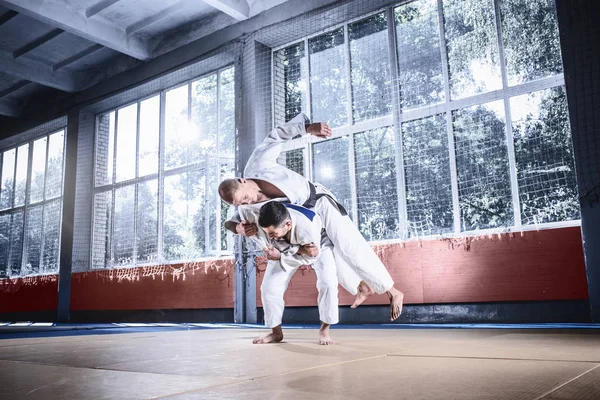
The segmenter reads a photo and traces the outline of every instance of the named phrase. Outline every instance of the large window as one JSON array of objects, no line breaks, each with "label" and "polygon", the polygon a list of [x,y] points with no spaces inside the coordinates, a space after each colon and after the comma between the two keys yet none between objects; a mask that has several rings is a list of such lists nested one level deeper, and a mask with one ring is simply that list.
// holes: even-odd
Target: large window
[{"label": "large window", "polygon": [[38,274],[57,273],[59,264],[60,236],[62,201],[64,151],[64,129],[54,133],[3,151],[1,156],[0,209],[0,278]]},{"label": "large window", "polygon": [[334,129],[333,138],[323,141],[297,139],[287,143],[279,162],[330,188],[344,205],[365,237],[375,240],[503,230],[576,223],[579,217],[573,156],[554,0],[415,0],[372,14],[273,51],[274,119],[276,124],[285,123],[302,110],[314,121],[328,121]]},{"label": "large window", "polygon": [[227,250],[227,234],[222,223],[227,211],[218,196],[217,187],[221,180],[233,176],[235,152],[234,69],[230,67],[101,115],[97,116],[92,261],[93,268],[101,268],[187,261],[222,255]]}]

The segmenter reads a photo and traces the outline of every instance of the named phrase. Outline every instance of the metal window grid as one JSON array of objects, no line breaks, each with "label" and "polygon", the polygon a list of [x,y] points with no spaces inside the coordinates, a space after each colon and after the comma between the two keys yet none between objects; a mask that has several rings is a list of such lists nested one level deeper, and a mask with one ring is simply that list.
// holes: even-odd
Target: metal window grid
[{"label": "metal window grid", "polygon": [[[203,160],[185,165],[166,169],[165,163],[166,94],[168,91],[187,85],[188,99],[187,122],[191,121],[192,89],[192,84],[197,81],[213,75],[217,75],[217,138],[216,142],[217,150],[217,157],[213,157],[217,166],[225,164],[234,167],[235,157],[221,156],[219,152],[220,126],[219,100],[220,90],[220,78],[223,71],[234,68],[233,64],[228,64],[217,69],[185,81],[177,83],[132,102],[125,103],[96,115],[96,126],[94,134],[95,152],[93,172],[94,182],[92,201],[95,201],[95,196],[100,193],[111,192],[110,221],[108,240],[109,257],[105,262],[105,267],[113,267],[114,259],[112,241],[114,234],[115,200],[116,189],[131,185],[135,186],[134,209],[133,262],[131,266],[139,266],[160,263],[177,263],[191,260],[171,260],[167,261],[164,255],[164,183],[166,177],[194,171],[210,171],[211,164],[209,160]],[[138,194],[140,184],[154,179],[158,179],[157,208],[157,258],[155,262],[147,263],[141,263],[137,261]],[[158,95],[160,100],[158,164],[158,172],[140,177],[139,172],[139,145],[141,102]],[[136,130],[135,177],[127,180],[117,181],[117,165],[118,111],[133,104],[137,104]],[[100,117],[111,113],[115,112],[112,170],[112,182],[100,185],[96,181],[97,159],[98,121]],[[220,199],[217,203],[217,219],[216,256],[228,255],[232,252],[221,249],[220,231],[221,227],[220,212]],[[206,248],[209,249],[210,242],[209,211],[205,206],[206,220],[205,224],[206,240]],[[96,233],[92,222],[90,258],[90,264],[94,269],[93,256],[93,245]],[[211,259],[213,255],[199,259]],[[205,178],[205,185],[209,184]],[[207,196],[204,202],[208,202]]]},{"label": "metal window grid", "polygon": [[[3,150],[0,154],[0,175],[3,167],[4,155],[5,151],[15,150],[15,158],[13,168],[12,186],[11,191],[10,207],[5,209],[0,210],[0,216],[7,215],[11,215],[11,221],[8,228],[12,231],[14,215],[19,212],[23,212],[23,228],[20,232],[21,250],[21,260],[20,271],[26,270],[28,255],[28,246],[29,240],[26,232],[28,227],[29,215],[29,211],[31,207],[41,207],[42,213],[41,220],[42,228],[41,226],[39,266],[38,274],[49,273],[54,273],[57,271],[52,271],[46,268],[43,261],[45,234],[44,228],[45,224],[45,210],[46,206],[62,199],[62,185],[58,196],[47,198],[46,193],[46,187],[48,176],[49,151],[50,137],[55,134],[63,132],[63,157],[61,171],[64,175],[64,165],[65,161],[64,150],[67,129],[66,125],[47,133],[43,134]],[[42,187],[42,199],[35,202],[30,202],[34,142],[46,138],[45,164],[44,167],[44,181]],[[16,179],[18,163],[18,149],[24,145],[28,145],[26,182],[24,204],[15,207],[15,199]],[[12,259],[15,249],[13,245],[13,235],[9,233],[9,251],[7,257],[7,272],[9,276],[12,266]],[[62,214],[59,214],[59,220],[62,220]],[[60,229],[59,231],[59,249],[60,247]]]},{"label": "metal window grid", "polygon": [[[455,100],[451,98],[449,77],[448,58],[444,29],[443,0],[437,0],[438,24],[440,48],[445,97],[443,102],[406,110],[400,108],[400,97],[398,82],[398,58],[396,42],[395,8],[410,2],[408,0],[377,10],[327,28],[272,49],[271,65],[273,76],[277,68],[274,53],[304,41],[305,55],[302,62],[306,64],[307,76],[302,77],[308,89],[305,112],[310,118],[311,114],[310,66],[308,44],[309,39],[334,31],[343,27],[344,31],[346,91],[348,104],[347,124],[336,129],[329,140],[345,136],[349,137],[349,160],[351,197],[352,206],[351,215],[357,224],[356,161],[354,157],[354,135],[361,132],[391,126],[395,130],[396,168],[400,240],[408,238],[406,194],[402,145],[402,123],[440,114],[446,115],[452,194],[454,229],[452,236],[458,236],[478,234],[483,235],[516,230],[523,231],[532,228],[521,223],[519,191],[516,171],[515,154],[509,101],[511,97],[564,85],[564,74],[559,74],[515,85],[509,87],[500,20],[499,0],[494,0],[495,23],[499,50],[499,66],[501,70],[503,87],[500,89]],[[511,185],[511,197],[514,219],[514,226],[471,231],[461,231],[458,180],[453,130],[452,111],[490,102],[501,99],[504,103],[506,116],[506,142],[508,154]],[[352,109],[351,68],[349,54],[348,26],[354,22],[359,21],[382,12],[386,12],[390,47],[390,59],[392,75],[392,115],[354,123]],[[305,175],[310,181],[313,177],[312,152],[314,144],[322,141],[307,136],[283,143],[282,151],[304,149],[305,159]],[[562,227],[580,225],[580,220],[539,224],[533,229]],[[272,98],[274,110],[276,98],[273,94]],[[273,117],[273,128],[278,122]]]}]

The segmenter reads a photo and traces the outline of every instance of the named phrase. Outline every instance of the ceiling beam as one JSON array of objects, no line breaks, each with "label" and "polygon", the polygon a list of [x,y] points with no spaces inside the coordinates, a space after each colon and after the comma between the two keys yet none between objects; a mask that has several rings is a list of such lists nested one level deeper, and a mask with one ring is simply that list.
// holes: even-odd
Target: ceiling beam
[{"label": "ceiling beam", "polygon": [[56,71],[73,63],[104,48],[104,46],[97,44],[89,47],[78,53],[59,62],[52,65],[52,71]]},{"label": "ceiling beam", "polygon": [[86,18],[90,18],[99,13],[105,9],[111,6],[120,1],[121,0],[104,0],[102,1],[89,7],[85,12],[85,16]]},{"label": "ceiling beam", "polygon": [[133,24],[126,28],[126,34],[130,35],[141,30],[146,27],[157,22],[162,19],[179,11],[183,8],[182,6],[185,0],[180,0],[156,14],[146,18]]},{"label": "ceiling beam", "polygon": [[4,90],[0,92],[0,98],[6,97],[10,94],[15,92],[33,83],[29,81],[20,81],[15,84],[7,89]]},{"label": "ceiling beam", "polygon": [[9,11],[0,16],[0,25],[1,25],[7,22],[13,18],[18,15],[18,13],[12,10],[9,10]]},{"label": "ceiling beam", "polygon": [[11,117],[17,117],[21,114],[22,106],[14,102],[5,100],[0,100],[0,115],[3,115]]},{"label": "ceiling beam", "polygon": [[249,18],[250,12],[249,3],[245,0],[202,0],[207,4],[217,9],[234,18],[239,21],[245,20]]},{"label": "ceiling beam", "polygon": [[0,0],[0,5],[8,8],[68,32],[141,60],[148,60],[152,57],[146,43],[136,36],[127,36],[125,30],[101,19],[87,19],[82,11],[77,10],[65,3],[48,0]]},{"label": "ceiling beam", "polygon": [[37,39],[25,45],[18,49],[13,52],[13,57],[16,58],[20,57],[25,54],[46,43],[64,32],[63,30],[59,29],[54,29]]},{"label": "ceiling beam", "polygon": [[3,72],[16,77],[68,92],[74,92],[78,90],[76,82],[72,74],[60,71],[53,72],[49,66],[34,60],[26,59],[14,59],[10,53],[4,52],[0,52],[0,65],[2,65]]}]

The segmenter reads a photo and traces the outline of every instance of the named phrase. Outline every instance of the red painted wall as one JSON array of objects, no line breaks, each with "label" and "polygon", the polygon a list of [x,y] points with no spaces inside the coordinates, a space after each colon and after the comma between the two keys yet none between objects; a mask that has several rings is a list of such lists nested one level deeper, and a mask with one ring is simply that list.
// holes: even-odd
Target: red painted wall
[{"label": "red painted wall", "polygon": [[20,278],[14,279],[0,279],[0,313],[7,313],[28,312],[57,310],[58,283],[58,275],[47,275],[45,276]]},{"label": "red painted wall", "polygon": [[142,267],[89,272],[73,274],[71,286],[71,310],[120,310],[233,308],[234,294],[233,268],[234,264],[232,258],[212,261],[199,262],[182,265]]},{"label": "red painted wall", "polygon": [[[396,244],[373,246],[393,277],[398,288],[405,293],[405,302],[414,304],[435,303],[587,299],[588,295],[580,227],[565,228],[469,238],[419,241]],[[313,269],[303,267],[292,279],[285,296],[287,306],[316,306],[317,291],[315,287],[316,279]],[[369,298],[364,304],[388,304],[386,295],[376,295]],[[340,305],[352,304],[352,296],[341,288],[340,293]],[[257,288],[261,283],[266,263],[264,258],[258,266]],[[261,305],[259,288],[257,290],[257,302]]]},{"label": "red painted wall", "polygon": [[[71,285],[71,310],[121,310],[168,309],[233,308],[233,259],[224,259],[214,261],[192,263],[181,265],[126,268],[73,274]],[[58,275],[49,275],[19,279],[0,280],[0,312],[24,312],[56,310],[57,306],[58,282]]]},{"label": "red painted wall", "polygon": [[[566,228],[471,238],[438,240],[374,246],[400,289],[406,293],[406,303],[431,303],[587,299],[588,295],[581,236],[579,227]],[[233,308],[233,259],[182,265],[129,268],[73,274],[71,288],[71,310],[130,310],[155,309]],[[48,276],[0,280],[0,312],[23,312],[55,310],[57,306],[58,276]],[[307,267],[295,274],[286,293],[287,306],[315,306],[317,296],[314,272]],[[351,305],[352,297],[342,289],[340,293],[340,305]],[[366,304],[387,304],[386,296],[372,296]],[[264,261],[258,265],[257,285],[260,286],[265,265]]]}]

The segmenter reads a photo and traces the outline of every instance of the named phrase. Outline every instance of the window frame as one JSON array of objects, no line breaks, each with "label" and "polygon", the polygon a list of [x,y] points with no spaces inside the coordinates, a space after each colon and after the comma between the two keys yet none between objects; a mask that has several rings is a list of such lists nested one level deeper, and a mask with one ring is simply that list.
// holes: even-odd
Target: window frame
[{"label": "window frame", "polygon": [[[29,211],[33,207],[41,207],[41,235],[40,240],[41,246],[40,253],[39,268],[36,275],[52,275],[58,273],[58,269],[54,271],[49,271],[44,264],[44,253],[43,249],[45,236],[44,221],[46,206],[55,202],[59,202],[60,206],[59,223],[57,265],[59,265],[62,234],[62,208],[64,192],[64,181],[66,157],[65,155],[67,134],[67,124],[62,124],[57,128],[49,130],[44,133],[0,150],[0,176],[4,165],[4,153],[11,150],[15,149],[15,156],[12,187],[11,207],[0,209],[0,216],[11,215],[10,229],[12,232],[12,216],[18,212],[23,211],[23,227],[20,233],[21,245],[21,259],[19,275],[14,277],[10,274],[14,247],[12,243],[12,235],[9,233],[9,245],[5,277],[0,277],[0,280],[26,276],[21,273],[26,266],[29,253],[28,245],[29,239],[26,233],[30,215]],[[50,136],[61,132],[63,133],[62,149],[63,153],[61,168],[61,181],[60,194],[47,199],[46,191],[50,145]],[[34,146],[34,142],[46,138],[44,174],[44,183],[42,189],[42,199],[31,203],[31,186]],[[28,144],[25,196],[23,205],[15,206],[15,191],[18,160],[18,148]]]},{"label": "window frame", "polygon": [[[98,270],[114,268],[128,268],[144,266],[178,264],[189,262],[212,260],[233,255],[233,250],[222,249],[220,234],[216,239],[216,249],[215,254],[193,259],[187,259],[167,260],[164,251],[164,184],[165,178],[189,172],[206,171],[211,166],[210,162],[206,159],[167,169],[165,165],[166,96],[167,92],[182,87],[187,87],[188,101],[187,119],[191,121],[192,107],[192,85],[196,82],[212,75],[217,75],[217,121],[220,121],[220,108],[221,74],[225,71],[232,69],[234,73],[234,92],[237,69],[234,63],[230,63],[205,73],[165,87],[157,91],[135,100],[96,113],[94,127],[94,149],[91,222],[89,264],[91,270]],[[147,182],[157,180],[158,187],[157,198],[157,255],[155,260],[145,263],[137,261],[138,190],[139,184]],[[115,191],[120,188],[134,185],[134,232],[132,264],[124,265],[113,265],[114,250],[113,246],[115,206]],[[139,177],[139,151],[141,102],[159,96],[158,157],[158,165],[157,172]],[[117,181],[116,171],[118,127],[118,110],[137,104],[136,142],[135,161],[135,174],[134,178],[121,181]],[[100,118],[115,113],[112,170],[112,183],[96,185],[98,164],[96,160],[97,154],[98,126]],[[95,222],[94,213],[94,207],[96,195],[102,193],[110,193],[111,202],[110,207],[110,231],[107,239],[110,256],[105,262],[106,266],[98,268],[94,267]],[[235,157],[220,156],[219,139],[218,135],[216,142],[217,157],[213,160],[218,165],[228,165],[235,169]],[[221,232],[222,226],[221,218],[216,218],[217,226],[217,232]],[[217,200],[217,217],[221,212],[221,203]],[[205,245],[210,244],[210,237],[205,237]],[[208,194],[208,180],[205,179],[205,189]],[[205,224],[205,230],[210,225]]]},{"label": "window frame", "polygon": [[[285,105],[276,100],[275,72],[282,70],[277,64],[275,53],[303,42],[305,51],[302,61],[305,73],[301,78],[306,88],[305,114],[311,118],[312,94],[310,90],[310,67],[308,47],[309,39],[343,28],[345,37],[346,77],[348,124],[334,129],[332,136],[328,140],[349,136],[348,159],[351,177],[350,186],[353,206],[350,212],[355,225],[359,222],[357,216],[356,165],[354,154],[354,136],[368,130],[373,130],[389,126],[393,129],[396,151],[396,175],[398,200],[399,238],[373,241],[379,243],[385,243],[441,237],[457,237],[496,234],[517,231],[527,231],[577,226],[581,226],[581,219],[535,224],[523,224],[516,166],[510,98],[565,85],[564,72],[510,86],[503,42],[500,0],[493,0],[497,44],[499,51],[499,64],[503,88],[452,100],[450,93],[448,54],[445,38],[443,0],[437,0],[438,34],[443,77],[444,101],[437,103],[402,110],[400,103],[400,89],[398,84],[399,68],[395,16],[395,9],[413,1],[399,2],[305,36],[272,49],[271,56],[271,92],[273,128],[284,121],[278,121],[276,113],[277,106]],[[453,125],[453,111],[490,102],[500,100],[504,103],[505,129],[514,222],[512,226],[462,231]],[[409,236],[407,216],[406,189],[404,168],[402,123],[432,116],[438,114],[446,116],[452,192],[453,232],[418,236]],[[386,13],[390,58],[392,114],[355,123],[352,116],[351,69],[349,58],[350,46],[348,39],[348,26],[353,23],[381,13]],[[304,160],[304,176],[309,180],[313,180],[313,144],[324,141],[310,136],[304,136],[282,144],[282,153],[303,148]]]}]

